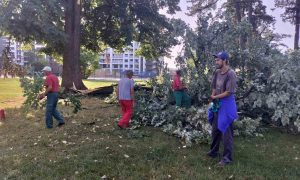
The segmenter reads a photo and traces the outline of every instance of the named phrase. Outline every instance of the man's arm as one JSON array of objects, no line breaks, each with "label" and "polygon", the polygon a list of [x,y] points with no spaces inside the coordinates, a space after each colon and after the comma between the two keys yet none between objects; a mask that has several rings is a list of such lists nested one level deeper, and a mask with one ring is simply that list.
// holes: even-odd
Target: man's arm
[{"label": "man's arm", "polygon": [[131,98],[134,102],[135,101],[135,97],[134,88],[131,88],[130,92]]},{"label": "man's arm", "polygon": [[119,101],[119,85],[117,85],[116,92],[117,98]]},{"label": "man's arm", "polygon": [[211,85],[212,90],[211,97],[216,95],[216,71],[218,70],[215,70],[215,72],[213,74]]},{"label": "man's arm", "polygon": [[39,99],[43,99],[52,89],[52,85],[49,85],[46,89],[44,93],[42,93],[39,95]]},{"label": "man's arm", "polygon": [[230,92],[226,91],[218,95],[213,95],[210,97],[214,100],[215,99],[220,99],[230,96]]},{"label": "man's arm", "polygon": [[44,93],[45,97],[52,89],[52,85],[49,85],[46,89]]},{"label": "man's arm", "polygon": [[213,89],[212,92],[211,96],[215,96],[216,93],[216,89]]}]

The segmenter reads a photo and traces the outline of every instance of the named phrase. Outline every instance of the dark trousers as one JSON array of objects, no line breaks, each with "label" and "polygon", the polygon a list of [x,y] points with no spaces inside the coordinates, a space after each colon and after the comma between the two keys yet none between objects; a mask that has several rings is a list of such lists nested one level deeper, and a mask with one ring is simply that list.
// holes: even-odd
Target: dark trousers
[{"label": "dark trousers", "polygon": [[230,126],[226,129],[225,133],[222,133],[218,128],[218,113],[214,113],[213,117],[212,128],[212,141],[209,153],[207,154],[213,157],[217,157],[219,154],[219,148],[221,141],[223,141],[224,149],[222,158],[221,162],[222,161],[226,163],[230,163],[233,159],[232,160],[233,146],[233,126],[231,123]]},{"label": "dark trousers", "polygon": [[191,106],[191,99],[187,94],[185,91],[174,91],[173,93],[175,98],[176,104],[176,106],[188,108],[192,107]]},{"label": "dark trousers", "polygon": [[52,128],[53,124],[53,117],[60,123],[64,123],[64,119],[62,115],[60,114],[56,108],[57,107],[58,97],[58,93],[54,92],[51,92],[47,94],[46,112],[45,114],[46,118],[46,124],[47,128]]}]

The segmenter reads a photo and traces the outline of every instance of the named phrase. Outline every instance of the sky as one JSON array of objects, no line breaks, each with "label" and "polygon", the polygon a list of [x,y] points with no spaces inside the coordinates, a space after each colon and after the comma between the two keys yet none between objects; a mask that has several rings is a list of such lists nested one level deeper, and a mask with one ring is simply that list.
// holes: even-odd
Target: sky
[{"label": "sky", "polygon": [[[274,5],[274,0],[263,0],[264,5],[268,6],[267,7],[267,13],[275,17],[276,21],[275,25],[274,26],[274,32],[276,33],[283,34],[287,34],[291,36],[291,37],[283,39],[282,43],[283,43],[289,47],[287,48],[293,48],[294,30],[294,26],[291,24],[287,22],[283,22],[281,17],[280,16],[284,11],[284,9],[275,8]],[[176,14],[171,16],[167,15],[168,17],[179,18],[183,20],[192,27],[196,27],[196,17],[187,16],[186,14],[188,11],[186,7],[190,5],[185,1],[187,0],[180,0],[180,2],[179,6],[181,7],[181,11],[177,12]],[[175,60],[174,60],[177,55],[181,50],[183,45],[179,45],[172,48],[171,58],[165,58],[165,62],[168,63],[169,68],[176,68],[175,64]],[[218,6],[219,6],[224,3],[225,0],[220,0],[220,2],[218,2]],[[167,14],[163,10],[162,13]]]}]

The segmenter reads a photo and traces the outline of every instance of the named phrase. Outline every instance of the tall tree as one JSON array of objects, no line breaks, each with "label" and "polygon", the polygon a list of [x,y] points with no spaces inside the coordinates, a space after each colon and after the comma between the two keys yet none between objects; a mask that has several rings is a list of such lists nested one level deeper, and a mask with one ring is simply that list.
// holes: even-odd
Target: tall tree
[{"label": "tall tree", "polygon": [[275,0],[275,6],[280,8],[284,8],[285,10],[284,14],[282,14],[283,21],[287,21],[290,22],[295,25],[295,31],[294,44],[294,48],[295,50],[299,49],[299,43],[300,17],[300,0]]},{"label": "tall tree", "polygon": [[[149,43],[153,37],[166,37],[158,35],[163,34],[168,35],[172,30],[172,26],[167,18],[159,13],[159,9],[167,8],[169,13],[173,13],[181,8],[178,7],[179,0],[96,0],[54,0],[50,1],[42,0],[4,0],[0,2],[0,31],[10,34],[18,40],[27,42],[34,41],[45,43],[47,46],[44,50],[49,53],[57,53],[63,55],[63,86],[67,89],[74,86],[79,89],[84,89],[85,87],[82,82],[82,77],[80,73],[79,55],[80,49],[80,45],[98,52],[101,49],[101,45],[105,44],[120,49],[125,46],[131,44],[131,40],[136,40],[142,43]],[[166,47],[162,40],[159,44],[151,45],[154,47],[151,53],[155,54],[155,51],[163,46],[161,53],[165,53],[170,46]]]},{"label": "tall tree", "polygon": [[65,31],[67,35],[67,39],[65,45],[65,50],[63,55],[64,59],[63,63],[62,86],[67,88],[75,86],[75,88],[80,89],[86,89],[86,88],[82,81],[82,76],[80,68],[80,34],[81,12],[81,8],[82,4],[81,0],[66,0],[65,3]]},{"label": "tall tree", "polygon": [[188,7],[189,13],[189,15],[193,16],[194,15],[208,11],[212,9],[215,9],[217,6],[217,2],[218,4],[219,0],[187,0],[187,3],[190,3],[191,5],[192,6]]}]

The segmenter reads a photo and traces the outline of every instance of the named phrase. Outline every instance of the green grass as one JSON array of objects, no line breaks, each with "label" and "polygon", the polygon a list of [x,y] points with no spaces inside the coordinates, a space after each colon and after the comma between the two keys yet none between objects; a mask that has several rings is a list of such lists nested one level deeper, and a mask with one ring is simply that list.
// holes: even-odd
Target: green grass
[{"label": "green grass", "polygon": [[88,89],[92,89],[105,86],[109,86],[113,84],[117,84],[119,82],[117,81],[107,81],[91,80],[83,80],[83,82],[86,86]]},{"label": "green grass", "polygon": [[[20,86],[20,84],[19,79],[15,78],[14,79],[10,78],[5,79],[1,78],[0,79],[0,108],[19,107],[22,103],[24,101],[22,89]],[[87,80],[83,80],[84,84],[86,85],[88,89],[93,89],[99,87],[108,86],[118,82],[116,81],[101,81]]]},{"label": "green grass", "polygon": [[[92,89],[105,86],[109,86],[113,84],[117,84],[119,82],[117,81],[106,81],[100,80],[102,81],[96,80],[83,80],[84,84],[86,85],[88,89]],[[135,83],[138,84],[144,84],[144,85],[146,84],[145,80],[135,80]]]},{"label": "green grass", "polygon": [[1,86],[0,95],[0,101],[11,100],[13,98],[22,96],[22,88],[20,86],[19,80],[17,79],[4,79],[0,78],[0,88]]},{"label": "green grass", "polygon": [[6,79],[0,78],[0,108],[9,107],[11,107],[20,104],[19,102],[23,100],[22,94],[23,96],[22,88],[20,87],[20,83],[18,79],[12,79],[8,78]]},{"label": "green grass", "polygon": [[[9,108],[20,107],[22,103],[24,100],[22,89],[20,85],[19,79],[15,78],[14,79],[10,78],[5,79],[1,78],[0,79],[0,109],[3,108]],[[86,85],[88,89],[92,89],[105,86],[109,86],[113,84],[117,84],[119,82],[117,81],[106,81],[88,80],[83,80],[84,84]],[[145,81],[136,81],[137,84],[145,84]]]},{"label": "green grass", "polygon": [[[190,148],[185,148],[178,138],[164,134],[159,129],[147,127],[131,131],[117,129],[114,121],[120,114],[119,107],[106,104],[96,98],[86,98],[82,101],[86,109],[73,116],[69,107],[60,107],[66,118],[66,126],[62,128],[55,128],[51,130],[44,129],[44,112],[33,112],[30,116],[24,117],[15,109],[7,110],[8,119],[0,127],[0,177],[8,178],[35,179],[99,179],[105,175],[110,179],[168,179],[168,176],[172,179],[300,179],[300,141],[299,136],[289,135],[274,129],[269,129],[263,137],[246,138],[242,137],[235,138],[234,163],[224,168],[216,167],[217,159],[211,159],[206,156],[209,145],[195,145]],[[95,124],[90,125],[91,121]]]},{"label": "green grass", "polygon": [[[221,179],[300,179],[300,136],[286,134],[276,129],[268,129],[264,136],[251,138],[241,137],[235,138],[234,163],[223,168],[216,167],[217,159],[210,159],[206,155],[210,145],[196,145],[186,149],[179,139],[165,134],[160,129],[147,127],[131,131],[118,129],[114,120],[121,114],[118,106],[105,104],[100,98],[83,98],[82,102],[84,109],[75,115],[71,113],[72,108],[60,105],[59,108],[63,113],[67,123],[63,128],[45,129],[43,109],[24,116],[19,108],[6,108],[6,121],[0,123],[0,178],[6,179],[99,179],[105,175],[110,179]],[[11,100],[22,94],[17,79],[0,79],[1,98]],[[84,81],[93,86],[98,87],[106,83],[91,81]]]}]

